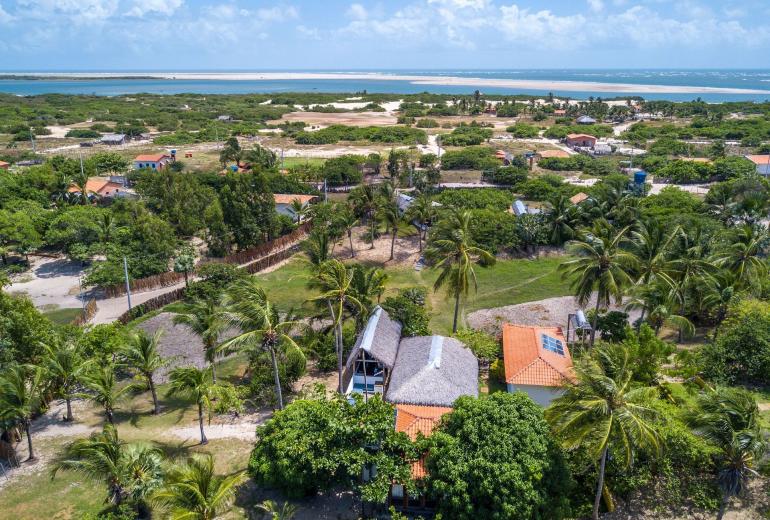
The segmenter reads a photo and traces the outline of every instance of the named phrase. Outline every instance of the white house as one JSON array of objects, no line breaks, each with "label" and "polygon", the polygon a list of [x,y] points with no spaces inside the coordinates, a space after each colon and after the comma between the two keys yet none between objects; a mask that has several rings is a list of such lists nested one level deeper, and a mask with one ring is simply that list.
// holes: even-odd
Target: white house
[{"label": "white house", "polygon": [[524,391],[533,401],[546,408],[553,399],[560,395],[565,384],[574,380],[571,357],[566,340],[560,327],[537,327],[508,324],[503,324],[503,356],[506,383],[508,392]]},{"label": "white house", "polygon": [[171,155],[163,153],[159,153],[157,154],[145,154],[136,156],[133,161],[134,169],[150,169],[158,171],[163,169],[170,163],[174,162],[174,159]]}]

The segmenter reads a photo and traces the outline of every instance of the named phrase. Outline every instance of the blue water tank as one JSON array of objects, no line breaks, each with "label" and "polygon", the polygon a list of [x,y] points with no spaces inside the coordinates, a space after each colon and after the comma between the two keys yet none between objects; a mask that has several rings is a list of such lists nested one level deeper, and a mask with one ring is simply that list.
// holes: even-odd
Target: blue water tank
[{"label": "blue water tank", "polygon": [[524,204],[521,200],[516,200],[513,204],[512,208],[514,213],[516,216],[520,216],[526,214],[527,212],[526,206]]},{"label": "blue water tank", "polygon": [[238,167],[237,165],[233,165],[229,168],[234,172],[237,172],[238,171]]},{"label": "blue water tank", "polygon": [[646,182],[647,172],[642,170],[635,173],[634,174],[634,183],[637,185],[642,185]]}]

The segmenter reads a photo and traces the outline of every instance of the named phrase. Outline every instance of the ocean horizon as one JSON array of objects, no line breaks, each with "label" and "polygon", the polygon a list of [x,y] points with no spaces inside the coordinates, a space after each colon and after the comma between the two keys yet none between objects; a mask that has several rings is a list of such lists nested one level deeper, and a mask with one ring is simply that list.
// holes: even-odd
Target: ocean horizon
[{"label": "ocean horizon", "polygon": [[18,95],[32,95],[56,93],[110,96],[141,93],[162,94],[230,94],[303,92],[408,94],[426,92],[442,94],[468,94],[477,89],[489,95],[548,95],[578,99],[639,96],[649,99],[665,99],[675,101],[689,101],[698,98],[710,102],[770,100],[770,69],[456,69],[397,69],[250,70],[246,69],[206,70],[51,70],[16,70],[0,71],[0,92]]}]

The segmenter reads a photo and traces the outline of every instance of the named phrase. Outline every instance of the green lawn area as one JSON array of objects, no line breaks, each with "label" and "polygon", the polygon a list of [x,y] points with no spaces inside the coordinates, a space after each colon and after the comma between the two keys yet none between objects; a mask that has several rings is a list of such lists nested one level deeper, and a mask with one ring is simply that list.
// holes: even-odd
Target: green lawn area
[{"label": "green lawn area", "polygon": [[79,308],[56,308],[48,310],[43,309],[43,314],[56,324],[63,325],[70,323],[82,313],[82,309],[78,307]]},{"label": "green lawn area", "polygon": [[[289,157],[285,157],[283,161],[283,167],[289,168],[300,165],[306,165],[319,166],[323,165],[327,160],[323,158],[317,158]],[[280,162],[280,156],[279,159]]]},{"label": "green lawn area", "polygon": [[[520,259],[499,261],[493,268],[476,268],[478,279],[478,291],[469,295],[462,308],[463,321],[466,314],[481,309],[498,307],[570,294],[568,283],[562,279],[557,268],[564,258],[554,257],[535,260]],[[437,275],[436,271],[427,268],[419,272],[409,267],[385,268],[389,277],[386,296],[400,288],[419,285],[428,288],[432,329],[437,333],[450,333],[454,301],[446,295],[444,290],[433,292],[432,287]],[[273,300],[284,308],[298,308],[314,294],[307,288],[308,266],[297,256],[282,268],[270,273],[257,276]]]}]

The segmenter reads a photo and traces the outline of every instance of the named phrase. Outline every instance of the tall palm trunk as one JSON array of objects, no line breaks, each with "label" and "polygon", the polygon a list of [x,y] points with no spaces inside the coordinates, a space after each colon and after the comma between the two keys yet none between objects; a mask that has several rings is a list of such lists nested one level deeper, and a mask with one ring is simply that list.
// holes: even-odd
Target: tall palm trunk
[{"label": "tall palm trunk", "polygon": [[24,422],[25,433],[26,433],[28,444],[28,456],[27,461],[32,461],[36,459],[34,454],[32,441],[31,436],[31,422],[29,419],[25,419]]},{"label": "tall palm trunk", "polygon": [[109,423],[114,426],[114,422],[113,411],[111,407],[106,407],[105,410],[106,415]]},{"label": "tall palm trunk", "polygon": [[156,388],[155,389],[155,384],[152,377],[148,377],[148,384],[150,389],[153,402],[153,415],[159,415],[160,411],[159,405]]},{"label": "tall palm trunk", "polygon": [[604,486],[604,482],[606,463],[608,449],[605,447],[601,455],[600,462],[599,475],[599,479],[596,492],[592,516],[593,520],[599,520],[599,510],[602,493]]},{"label": "tall palm trunk", "polygon": [[372,212],[371,211],[369,215],[370,221],[370,230],[371,244],[370,249],[374,249],[375,247],[374,243],[375,227],[375,223],[374,216]]},{"label": "tall palm trunk", "polygon": [[206,360],[209,362],[212,374],[212,379],[213,385],[217,383],[214,354],[213,353],[213,349],[216,347],[212,344],[205,346],[205,352],[204,352]]},{"label": "tall palm trunk", "polygon": [[397,234],[397,228],[394,227],[391,241],[390,256],[390,260],[393,260],[394,256],[394,247]]},{"label": "tall palm trunk", "polygon": [[421,254],[423,250],[422,241],[422,231],[419,227],[418,230],[418,239],[419,247],[419,251]]},{"label": "tall palm trunk", "polygon": [[202,403],[198,401],[198,414],[199,424],[201,439],[201,444],[203,445],[208,444],[208,440],[206,437],[204,430],[203,407]]},{"label": "tall palm trunk", "polygon": [[722,520],[723,517],[729,504],[730,496],[728,492],[724,492],[723,495],[717,517],[717,520]]},{"label": "tall palm trunk", "polygon": [[459,289],[456,293],[455,298],[455,304],[453,324],[453,333],[457,332],[458,321],[459,307],[460,293]]},{"label": "tall palm trunk", "polygon": [[274,375],[274,380],[276,388],[276,394],[278,405],[279,410],[283,410],[284,407],[283,404],[282,392],[280,383],[280,379],[275,350],[272,346],[268,350],[270,352]]},{"label": "tall palm trunk", "polygon": [[65,399],[65,400],[67,412],[66,421],[71,423],[74,419],[72,411],[71,403],[71,399],[69,397]]},{"label": "tall palm trunk", "polygon": [[352,239],[352,229],[348,229],[347,233],[348,235],[350,246],[351,254],[351,258],[355,258],[355,252]]},{"label": "tall palm trunk", "polygon": [[344,394],[343,384],[342,349],[342,338],[341,315],[339,318],[339,322],[331,302],[331,300],[326,300],[328,305],[334,329],[335,339],[335,348],[337,356],[338,372],[338,390],[341,395]]}]

